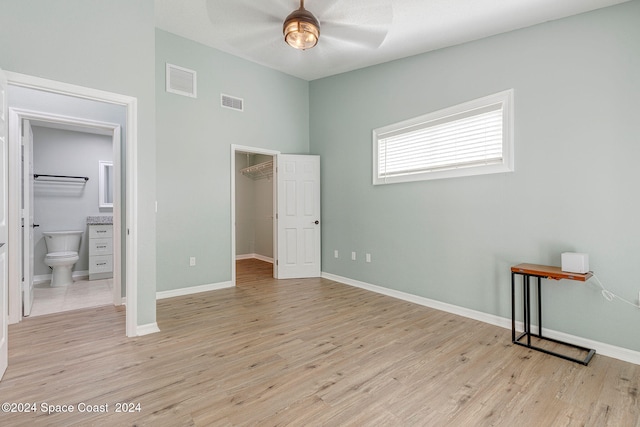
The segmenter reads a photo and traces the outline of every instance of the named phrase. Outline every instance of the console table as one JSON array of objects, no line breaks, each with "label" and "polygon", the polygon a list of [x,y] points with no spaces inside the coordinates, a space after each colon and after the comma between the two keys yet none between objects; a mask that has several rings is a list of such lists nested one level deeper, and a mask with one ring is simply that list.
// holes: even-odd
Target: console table
[{"label": "console table", "polygon": [[[592,275],[592,273],[581,274],[564,272],[560,267],[532,264],[519,264],[511,267],[511,293],[512,315],[512,343],[585,365],[587,365],[595,353],[595,350],[572,344],[542,336],[542,310],[541,279],[558,280],[565,279],[586,282]],[[588,355],[583,359],[579,359],[536,346],[531,343],[531,336],[544,340],[553,342],[584,351]],[[524,331],[516,337],[515,303],[515,278],[516,274],[522,276],[523,296],[523,325]],[[530,282],[531,277],[537,278],[537,309],[538,331],[537,335],[531,332],[531,313]]]}]

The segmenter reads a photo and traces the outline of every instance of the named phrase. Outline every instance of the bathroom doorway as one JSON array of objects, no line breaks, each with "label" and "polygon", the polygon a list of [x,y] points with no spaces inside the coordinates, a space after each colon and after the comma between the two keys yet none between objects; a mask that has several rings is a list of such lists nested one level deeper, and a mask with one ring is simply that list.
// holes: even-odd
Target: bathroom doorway
[{"label": "bathroom doorway", "polygon": [[[45,114],[33,112],[31,120],[23,119],[23,279],[23,316],[34,316],[112,304],[120,305],[122,298],[119,274],[113,275],[114,256],[113,233],[113,173],[105,173],[107,164],[112,171],[114,151],[119,152],[121,124],[89,122],[71,117],[62,122]],[[63,247],[55,249],[55,242],[61,243],[61,239],[68,243]],[[105,196],[111,190],[108,204]],[[59,257],[61,250],[69,254]],[[96,235],[97,227],[102,235]]]},{"label": "bathroom doorway", "polygon": [[[113,171],[115,196],[113,209],[114,285],[113,300],[115,304],[122,304],[125,293],[127,298],[126,315],[126,336],[139,336],[137,321],[137,295],[136,264],[137,242],[128,237],[137,230],[137,219],[135,207],[135,189],[133,185],[136,176],[135,157],[137,140],[136,131],[136,102],[135,98],[57,82],[15,73],[8,73],[9,87],[9,106],[13,111],[9,118],[9,178],[9,249],[8,253],[9,275],[9,323],[16,323],[22,320],[22,277],[23,243],[21,201],[21,124],[23,119],[54,123],[53,127],[65,125],[76,125],[80,128],[101,128],[107,135],[111,135],[119,142],[113,145]],[[103,107],[110,106],[120,110],[120,114],[124,113],[124,124],[117,124],[118,120],[101,114],[96,109],[97,104]],[[27,91],[26,97],[16,96],[16,91]],[[117,129],[121,128],[122,139]],[[116,294],[115,288],[121,291]]]}]

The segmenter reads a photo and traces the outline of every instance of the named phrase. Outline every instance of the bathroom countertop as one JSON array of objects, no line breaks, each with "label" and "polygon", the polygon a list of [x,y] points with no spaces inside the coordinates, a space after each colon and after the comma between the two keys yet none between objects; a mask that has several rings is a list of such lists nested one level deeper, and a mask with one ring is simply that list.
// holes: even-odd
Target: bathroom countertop
[{"label": "bathroom countertop", "polygon": [[110,216],[88,216],[87,219],[87,224],[90,225],[108,225],[113,224],[113,216],[108,215]]}]

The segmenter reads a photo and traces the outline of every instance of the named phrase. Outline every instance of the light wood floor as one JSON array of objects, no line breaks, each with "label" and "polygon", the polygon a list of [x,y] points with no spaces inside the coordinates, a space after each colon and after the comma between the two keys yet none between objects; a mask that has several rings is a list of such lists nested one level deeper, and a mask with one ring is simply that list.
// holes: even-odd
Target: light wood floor
[{"label": "light wood floor", "polygon": [[[10,365],[0,385],[0,402],[35,403],[38,412],[29,414],[0,413],[0,425],[15,426],[53,425],[222,426],[230,425],[359,426],[640,426],[639,392],[640,366],[597,355],[587,367],[510,344],[511,331],[322,279],[275,281],[269,277],[270,265],[250,260],[238,263],[238,287],[158,301],[157,314],[160,333],[136,338],[124,338],[125,322],[123,309],[104,307],[36,317],[9,327]],[[41,405],[73,405],[75,412],[45,415]],[[116,413],[116,404],[121,402],[139,404],[140,412]],[[108,413],[78,413],[83,404],[108,406]]]}]

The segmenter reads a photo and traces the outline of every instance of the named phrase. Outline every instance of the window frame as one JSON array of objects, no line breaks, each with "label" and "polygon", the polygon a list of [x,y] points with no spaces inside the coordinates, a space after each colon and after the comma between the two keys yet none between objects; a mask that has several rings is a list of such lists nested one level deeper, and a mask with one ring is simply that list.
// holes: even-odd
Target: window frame
[{"label": "window frame", "polygon": [[[396,183],[479,175],[487,174],[513,172],[514,168],[513,95],[513,89],[507,90],[439,110],[407,120],[372,130],[373,164],[372,176],[374,185],[380,185]],[[396,133],[404,128],[409,128],[432,122],[440,122],[448,117],[462,116],[473,110],[484,108],[498,103],[502,104],[502,162],[495,164],[457,167],[389,176],[381,176],[379,169],[379,142],[384,139],[383,135],[387,135],[391,133]]]}]

